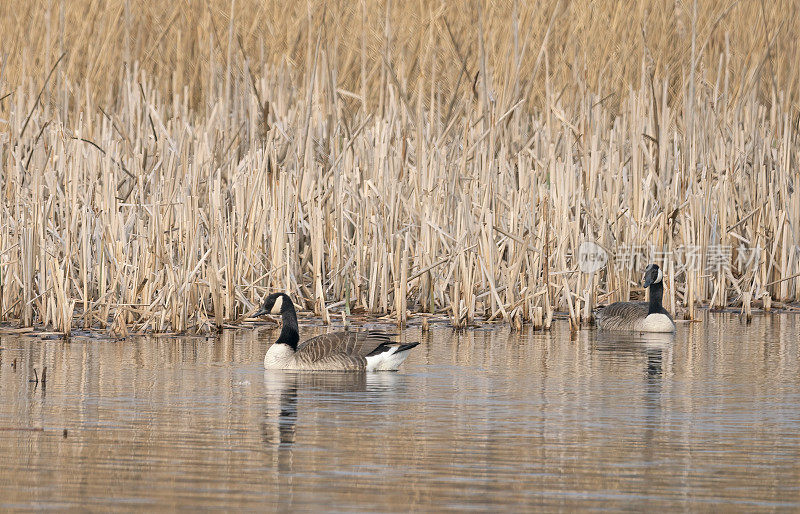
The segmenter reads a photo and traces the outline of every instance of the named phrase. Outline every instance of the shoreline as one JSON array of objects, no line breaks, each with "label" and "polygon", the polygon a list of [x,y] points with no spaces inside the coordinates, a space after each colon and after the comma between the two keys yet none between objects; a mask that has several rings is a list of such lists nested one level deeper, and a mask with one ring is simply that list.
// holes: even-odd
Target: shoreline
[{"label": "shoreline", "polygon": [[[217,330],[202,332],[178,332],[128,331],[125,336],[116,336],[111,333],[111,328],[99,328],[76,329],[67,334],[51,330],[43,326],[22,327],[12,321],[0,323],[0,336],[14,336],[37,337],[44,340],[67,339],[74,337],[82,337],[99,340],[121,341],[131,337],[182,338],[198,338],[205,339],[214,338],[225,332],[268,328],[275,329],[280,327],[278,320],[245,318],[238,323],[225,323]],[[459,332],[509,326],[514,332],[521,329],[508,321],[501,320],[477,319],[465,326],[457,327],[453,325],[451,316],[444,314],[410,313],[404,326],[398,326],[395,315],[381,315],[355,314],[348,317],[346,323],[338,316],[332,316],[330,322],[326,324],[321,316],[315,315],[310,311],[298,311],[298,320],[301,326],[322,327],[326,326],[345,329],[356,329],[370,325],[375,325],[396,331],[400,331],[411,328],[421,328],[425,331],[434,326],[438,328],[446,327]],[[778,308],[773,302],[773,306],[769,311],[762,309],[753,309],[753,318],[769,315],[800,315],[800,303],[794,304],[780,303]],[[742,318],[746,317],[740,309],[732,308],[713,309],[707,306],[699,306],[696,310],[710,314],[734,314]],[[553,322],[570,323],[569,311],[555,311],[553,315]],[[553,329],[533,328],[533,322],[522,323],[521,330],[546,333]],[[702,323],[702,319],[688,319],[675,318],[675,322],[677,326]],[[581,322],[576,329],[596,328],[594,320],[587,322]]]}]

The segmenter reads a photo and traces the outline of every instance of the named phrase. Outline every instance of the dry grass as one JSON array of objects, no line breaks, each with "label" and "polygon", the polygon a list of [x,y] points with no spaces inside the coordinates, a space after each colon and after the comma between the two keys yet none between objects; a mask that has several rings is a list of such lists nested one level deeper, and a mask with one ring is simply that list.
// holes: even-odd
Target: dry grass
[{"label": "dry grass", "polygon": [[[651,245],[651,256],[668,270],[668,308],[692,313],[697,303],[725,306],[800,300],[800,172],[798,168],[798,31],[797,3],[640,2],[631,8],[627,2],[550,2],[530,8],[518,3],[308,3],[288,10],[282,2],[110,2],[41,0],[0,5],[0,28],[17,37],[0,39],[0,319],[28,326],[40,322],[64,333],[78,327],[110,327],[112,332],[210,330],[240,317],[269,289],[288,290],[326,319],[337,305],[392,316],[402,323],[410,312],[448,312],[456,326],[486,318],[548,326],[554,309],[569,312],[573,325],[587,319],[597,302],[629,297],[641,270],[620,268],[620,249]],[[595,275],[578,272],[575,252],[584,240],[595,240],[613,253],[610,265]],[[717,248],[732,249],[723,272],[705,272],[709,255]],[[680,249],[698,252],[699,267]]]}]

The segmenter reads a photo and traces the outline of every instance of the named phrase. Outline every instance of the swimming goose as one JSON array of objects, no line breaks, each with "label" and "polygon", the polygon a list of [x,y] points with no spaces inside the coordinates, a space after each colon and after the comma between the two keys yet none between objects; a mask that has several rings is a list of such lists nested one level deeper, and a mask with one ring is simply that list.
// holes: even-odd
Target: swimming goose
[{"label": "swimming goose", "polygon": [[663,273],[657,264],[649,264],[646,269],[643,278],[643,287],[649,288],[649,302],[614,302],[598,312],[597,321],[599,328],[607,330],[623,330],[645,332],[675,332],[674,322],[668,311],[662,306],[663,286]]},{"label": "swimming goose", "polygon": [[273,293],[266,298],[261,308],[251,316],[256,317],[265,314],[282,315],[282,329],[278,338],[265,354],[264,365],[266,369],[300,370],[307,371],[396,371],[408,355],[409,350],[417,346],[418,342],[403,344],[391,341],[391,335],[380,331],[346,332],[337,332],[320,335],[299,343],[299,335],[296,312],[292,302],[288,295],[281,293]]}]

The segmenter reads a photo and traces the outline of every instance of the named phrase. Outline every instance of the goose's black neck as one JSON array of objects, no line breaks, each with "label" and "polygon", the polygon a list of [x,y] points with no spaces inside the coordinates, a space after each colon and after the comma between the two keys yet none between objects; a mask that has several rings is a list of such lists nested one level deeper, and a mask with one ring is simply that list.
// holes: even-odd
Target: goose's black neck
[{"label": "goose's black neck", "polygon": [[651,284],[649,287],[649,305],[648,314],[668,314],[662,305],[663,289],[663,281],[659,281]]},{"label": "goose's black neck", "polygon": [[296,313],[295,309],[291,300],[287,295],[283,295],[281,308],[282,328],[280,335],[276,342],[289,345],[295,351],[299,342],[299,330]]}]

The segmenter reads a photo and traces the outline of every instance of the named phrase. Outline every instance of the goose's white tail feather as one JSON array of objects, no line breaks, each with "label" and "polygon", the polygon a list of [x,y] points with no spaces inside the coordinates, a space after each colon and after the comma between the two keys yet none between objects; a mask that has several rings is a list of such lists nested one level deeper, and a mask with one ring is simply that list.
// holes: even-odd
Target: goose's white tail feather
[{"label": "goose's white tail feather", "polygon": [[366,371],[396,371],[407,357],[410,349],[403,350],[398,352],[398,347],[395,346],[382,353],[366,357]]}]

